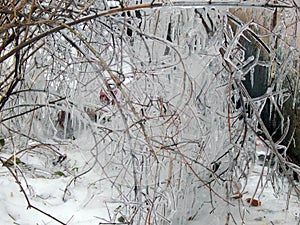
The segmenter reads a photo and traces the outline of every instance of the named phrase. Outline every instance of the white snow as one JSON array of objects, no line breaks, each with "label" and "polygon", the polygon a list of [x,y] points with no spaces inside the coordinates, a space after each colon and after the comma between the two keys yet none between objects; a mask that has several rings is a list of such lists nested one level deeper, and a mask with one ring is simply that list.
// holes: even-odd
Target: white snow
[{"label": "white snow", "polygon": [[[26,177],[28,188],[19,173],[19,178],[32,205],[42,210],[67,224],[73,225],[98,224],[107,221],[119,223],[117,219],[121,216],[118,212],[118,204],[114,201],[111,184],[107,181],[101,173],[94,170],[80,177],[71,183],[64,198],[65,187],[72,179],[71,175],[65,176],[56,176],[52,174],[52,178],[40,177]],[[267,224],[274,225],[298,225],[300,220],[300,205],[296,195],[292,192],[288,201],[288,211],[287,208],[287,195],[285,190],[275,195],[270,181],[264,186],[266,177],[264,176],[261,183],[258,187],[255,197],[261,201],[261,206],[255,207],[246,202],[245,199],[253,196],[263,167],[255,164],[249,177],[247,188],[243,192],[242,200],[234,200],[233,202],[236,206],[240,205],[240,210],[245,212],[245,224],[254,225]],[[59,224],[49,217],[33,209],[27,209],[26,201],[14,179],[8,175],[8,170],[4,167],[0,167],[0,223],[4,225],[15,224],[25,225],[42,224]],[[82,161],[83,154],[88,160],[90,153],[88,153],[90,146],[85,142],[87,149],[85,149],[82,140],[75,140],[71,147],[59,150],[67,155],[66,163],[69,165],[73,164],[80,167],[85,165],[77,165],[76,162]],[[202,224],[205,220],[212,221],[210,217],[206,215],[201,216],[197,215],[197,219],[187,222],[191,225]],[[63,171],[64,175],[69,172],[63,169],[67,167],[62,164],[51,168],[44,168],[50,173],[56,171]],[[224,218],[219,218],[219,223],[216,214],[213,224],[225,224]],[[238,215],[238,207],[232,211]],[[68,171],[76,174],[76,169],[73,171]],[[261,192],[263,185],[265,190]],[[287,182],[284,187],[288,188]],[[259,144],[258,148],[263,148]]]}]

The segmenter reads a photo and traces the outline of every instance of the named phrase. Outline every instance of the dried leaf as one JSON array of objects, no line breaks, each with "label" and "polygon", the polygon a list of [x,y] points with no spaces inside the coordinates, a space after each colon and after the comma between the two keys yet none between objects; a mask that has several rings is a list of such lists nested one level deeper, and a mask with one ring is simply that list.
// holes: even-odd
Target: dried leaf
[{"label": "dried leaf", "polygon": [[248,198],[245,200],[249,203],[250,203],[251,206],[255,206],[256,207],[261,205],[261,202],[259,200],[250,198]]}]

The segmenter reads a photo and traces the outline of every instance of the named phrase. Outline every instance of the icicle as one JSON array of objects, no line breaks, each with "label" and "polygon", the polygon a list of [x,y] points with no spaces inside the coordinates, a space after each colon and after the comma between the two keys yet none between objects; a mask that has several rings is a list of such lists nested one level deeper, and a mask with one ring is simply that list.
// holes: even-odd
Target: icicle
[{"label": "icicle", "polygon": [[269,116],[269,121],[271,121],[272,113],[273,109],[273,105],[271,101],[270,107]]},{"label": "icicle", "polygon": [[253,89],[254,83],[254,73],[255,69],[253,67],[250,71],[250,78],[251,86]]}]

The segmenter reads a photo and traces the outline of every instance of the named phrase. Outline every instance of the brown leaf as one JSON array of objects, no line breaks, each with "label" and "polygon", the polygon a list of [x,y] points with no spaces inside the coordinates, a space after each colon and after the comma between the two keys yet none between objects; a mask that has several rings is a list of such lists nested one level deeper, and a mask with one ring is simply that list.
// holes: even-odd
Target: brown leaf
[{"label": "brown leaf", "polygon": [[249,204],[256,207],[261,205],[261,202],[259,200],[250,198],[248,198],[245,200],[249,203],[251,203]]}]

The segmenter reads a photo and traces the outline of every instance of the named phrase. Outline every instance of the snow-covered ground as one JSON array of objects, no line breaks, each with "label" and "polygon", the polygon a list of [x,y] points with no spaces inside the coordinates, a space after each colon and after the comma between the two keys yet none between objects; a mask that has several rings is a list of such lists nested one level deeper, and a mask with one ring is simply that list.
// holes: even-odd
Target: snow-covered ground
[{"label": "snow-covered ground", "polygon": [[[122,224],[118,220],[121,216],[118,212],[118,204],[114,202],[111,186],[102,176],[100,172],[91,171],[85,175],[78,178],[75,182],[71,183],[70,188],[65,192],[66,185],[70,182],[72,176],[61,176],[57,171],[67,174],[73,172],[67,170],[63,163],[68,163],[69,165],[74,164],[73,168],[82,166],[73,162],[82,161],[83,153],[88,160],[88,156],[83,146],[78,144],[83,140],[74,140],[71,148],[61,150],[67,155],[67,159],[59,165],[48,164],[44,174],[30,177],[24,172],[28,185],[27,189],[24,180],[20,178],[32,205],[42,210],[63,222],[71,225],[100,224],[106,221],[113,221],[117,224]],[[242,201],[236,200],[236,204],[241,204],[241,208],[245,213],[245,224],[254,225],[262,225],[266,224],[271,225],[300,225],[300,206],[299,201],[294,193],[291,193],[287,211],[287,195],[283,193],[275,196],[272,186],[269,182],[264,188],[264,191],[260,195],[262,186],[259,185],[255,197],[259,199],[261,205],[256,207],[250,206],[246,199],[252,196],[256,189],[260,174],[263,167],[259,165],[255,165],[249,177],[247,188],[243,193]],[[33,209],[27,209],[26,201],[18,186],[10,175],[5,167],[0,167],[0,225],[16,224],[25,225],[60,224],[49,217]],[[195,220],[187,224],[202,224],[203,221]],[[36,167],[40,167],[36,162]]]},{"label": "snow-covered ground", "polygon": [[[288,196],[285,191],[281,194],[275,195],[272,186],[269,181],[265,187],[263,187],[265,183],[265,175],[263,178],[263,182],[260,183],[256,196],[260,195],[259,200],[261,203],[261,205],[257,207],[250,206],[245,200],[245,205],[247,208],[249,207],[249,213],[245,214],[246,220],[246,224],[260,225],[264,224],[277,225],[300,225],[300,203],[296,196],[292,191],[289,201],[288,210],[287,209],[287,202]],[[256,165],[253,169],[248,181],[248,185],[245,191],[246,193],[243,198],[244,199],[252,197],[256,189],[262,169],[262,166]],[[285,184],[286,189],[288,189],[287,184]],[[262,188],[265,190],[261,193]],[[267,170],[267,166],[263,169]]]}]

